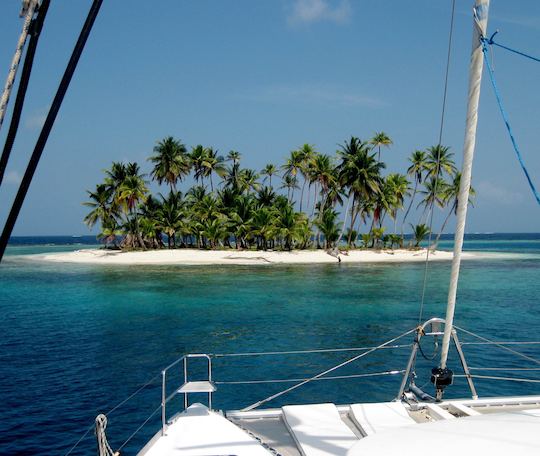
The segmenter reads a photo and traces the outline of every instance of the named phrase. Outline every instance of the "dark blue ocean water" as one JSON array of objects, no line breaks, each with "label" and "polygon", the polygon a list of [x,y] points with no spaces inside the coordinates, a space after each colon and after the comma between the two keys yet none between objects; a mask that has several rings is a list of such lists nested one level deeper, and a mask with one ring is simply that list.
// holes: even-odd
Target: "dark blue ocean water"
[{"label": "dark blue ocean water", "polygon": [[[100,414],[107,411],[185,352],[226,353],[377,345],[413,327],[417,324],[424,264],[188,267],[176,266],[100,266],[41,263],[25,258],[24,254],[77,249],[93,246],[94,238],[14,238],[0,272],[0,454],[65,454]],[[478,235],[468,235],[466,249],[505,253],[495,258],[464,261],[455,324],[497,340],[540,340],[540,235]],[[350,357],[350,353],[242,358],[218,358],[213,361],[216,381],[308,377]],[[289,402],[338,402],[389,400],[396,394],[400,379],[398,375],[349,380],[321,381],[305,386],[266,405],[274,406]],[[160,385],[158,380],[109,417],[108,437],[116,449],[159,404]],[[214,401],[215,408],[240,408],[285,388],[285,384],[271,385],[220,385]],[[444,315],[450,263],[434,263],[430,266],[424,317]],[[404,368],[408,353],[406,348],[377,352],[335,374],[384,371]],[[465,351],[471,367],[526,367],[526,362],[484,345],[465,345]],[[480,396],[503,394],[540,394],[539,384],[476,380]],[[159,420],[156,416],[126,447],[123,454],[133,454],[158,430]],[[91,432],[73,454],[95,454],[94,439]],[[419,361],[417,384],[427,383],[431,362]],[[448,393],[451,397],[467,395],[466,385],[460,378]],[[531,345],[518,350],[540,359],[540,346]],[[535,372],[507,372],[489,374],[540,378]],[[434,347],[426,340],[424,349],[429,355]],[[181,407],[179,401],[171,402],[171,410]],[[450,248],[452,242],[446,239],[440,246]],[[451,366],[459,372],[454,356]],[[473,342],[474,338],[463,335],[463,340]]]}]

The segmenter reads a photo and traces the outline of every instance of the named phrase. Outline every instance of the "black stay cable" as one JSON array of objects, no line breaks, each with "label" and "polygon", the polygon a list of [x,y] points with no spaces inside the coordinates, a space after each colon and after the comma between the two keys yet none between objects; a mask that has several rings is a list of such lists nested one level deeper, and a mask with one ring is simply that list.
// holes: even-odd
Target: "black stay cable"
[{"label": "black stay cable", "polygon": [[103,0],[93,0],[93,2],[69,61],[41,131],[9,214],[0,238],[0,261],[1,261],[7,245],[38,164],[50,133],[54,124],[56,118],[85,45],[101,6]]},{"label": "black stay cable", "polygon": [[44,0],[37,11],[37,16],[32,22],[30,29],[30,39],[24,62],[9,128],[2,154],[0,158],[0,187],[1,185],[17,133],[32,69],[34,58],[40,35],[49,6],[51,0]]}]

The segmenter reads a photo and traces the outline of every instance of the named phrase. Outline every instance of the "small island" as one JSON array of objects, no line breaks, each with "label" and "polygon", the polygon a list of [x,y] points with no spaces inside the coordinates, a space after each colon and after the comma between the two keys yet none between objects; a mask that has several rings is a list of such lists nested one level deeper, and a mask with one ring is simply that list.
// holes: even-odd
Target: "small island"
[{"label": "small island", "polygon": [[[292,151],[280,167],[269,163],[259,172],[241,166],[241,153],[232,150],[224,157],[211,147],[193,146],[190,151],[181,141],[170,136],[158,141],[148,161],[153,165],[149,175],[143,174],[139,164],[114,162],[105,172],[104,181],[88,192],[89,200],[83,204],[91,209],[84,221],[91,228],[98,224],[101,228],[98,238],[105,248],[43,256],[48,260],[105,263],[170,263],[203,264],[305,263],[383,261],[424,261],[428,251],[419,246],[429,235],[432,259],[450,259],[452,253],[435,251],[440,236],[457,205],[460,177],[448,146],[438,145],[412,152],[406,172],[382,173],[388,166],[381,160],[382,150],[392,145],[392,140],[382,131],[367,142],[353,136],[341,144],[333,156],[318,152],[315,146],[306,144]],[[429,222],[433,210],[446,210],[446,217],[436,236],[431,234]],[[149,191],[150,180],[167,189],[155,195]],[[408,222],[413,206],[421,215],[416,224]],[[384,222],[392,220],[393,232],[387,234]],[[178,187],[187,183],[190,179],[195,184],[183,191]],[[412,235],[404,235],[405,226],[412,228]]]}]

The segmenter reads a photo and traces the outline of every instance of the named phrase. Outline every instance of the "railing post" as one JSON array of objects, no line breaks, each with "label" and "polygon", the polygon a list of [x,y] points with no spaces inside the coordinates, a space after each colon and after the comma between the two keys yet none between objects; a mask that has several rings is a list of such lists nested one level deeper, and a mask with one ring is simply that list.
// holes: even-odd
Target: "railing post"
[{"label": "railing post", "polygon": [[[188,381],[188,374],[187,370],[188,368],[187,364],[188,358],[187,354],[184,358],[183,362],[184,378],[184,383],[185,385]],[[186,393],[184,393],[184,409],[185,411],[188,407],[188,394]]]},{"label": "railing post", "polygon": [[[208,380],[211,384],[212,380],[212,365],[210,356],[207,356],[208,362]],[[208,395],[209,409],[212,410],[212,397],[213,393],[209,391]]]},{"label": "railing post", "polygon": [[452,336],[456,349],[458,353],[463,370],[468,383],[469,388],[471,392],[472,398],[474,400],[478,399],[478,395],[467,363],[459,340],[455,328],[452,331]]},{"label": "railing post", "polygon": [[161,405],[162,431],[162,435],[165,435],[166,429],[166,399],[167,401],[166,392],[166,370],[162,370],[162,398]]},{"label": "railing post", "polygon": [[406,369],[403,375],[402,381],[400,387],[396,400],[402,400],[406,386],[410,376],[413,365],[415,361],[418,347],[419,343],[418,339],[420,336],[420,334],[417,334],[407,365]]}]

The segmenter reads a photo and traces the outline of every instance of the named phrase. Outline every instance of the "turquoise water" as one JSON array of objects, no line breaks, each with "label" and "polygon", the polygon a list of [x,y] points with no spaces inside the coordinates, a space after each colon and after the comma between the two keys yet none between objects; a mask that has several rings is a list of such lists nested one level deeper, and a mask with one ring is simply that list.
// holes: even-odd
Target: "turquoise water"
[{"label": "turquoise water", "polygon": [[[13,244],[0,268],[0,401],[0,454],[65,454],[101,412],[106,412],[184,352],[226,353],[377,345],[417,325],[424,264],[190,267],[174,266],[104,267],[39,263],[25,258],[23,254],[85,248],[91,241],[68,245],[43,245]],[[540,340],[540,235],[478,236],[468,239],[467,249],[513,253],[503,258],[464,261],[463,265],[456,324],[497,340]],[[217,381],[308,377],[350,357],[350,353],[243,358],[215,358],[214,374]],[[338,402],[389,400],[396,394],[400,379],[397,375],[349,380],[323,381],[308,385],[265,405],[274,406],[289,402]],[[118,447],[159,404],[160,386],[158,380],[109,417],[108,435],[113,447]],[[289,385],[220,385],[213,404],[218,408],[242,408]],[[443,315],[450,267],[448,262],[431,264],[423,316]],[[403,369],[408,353],[405,348],[379,352],[347,367],[336,375]],[[524,362],[485,346],[469,345],[464,347],[471,367],[525,367]],[[481,396],[500,394],[540,394],[538,384],[479,380],[476,385]],[[126,447],[123,454],[133,454],[159,427],[159,418],[154,418]],[[87,454],[96,451],[92,432],[72,454]],[[426,383],[432,362],[419,360],[418,385]],[[461,396],[468,392],[462,379],[458,378],[448,395]],[[513,373],[509,371],[489,374],[539,378],[538,371]],[[518,350],[540,359],[540,346],[531,345]],[[425,353],[430,354],[434,346],[425,341]],[[465,342],[475,340],[464,335]]]}]

